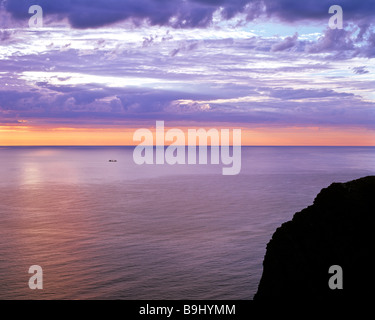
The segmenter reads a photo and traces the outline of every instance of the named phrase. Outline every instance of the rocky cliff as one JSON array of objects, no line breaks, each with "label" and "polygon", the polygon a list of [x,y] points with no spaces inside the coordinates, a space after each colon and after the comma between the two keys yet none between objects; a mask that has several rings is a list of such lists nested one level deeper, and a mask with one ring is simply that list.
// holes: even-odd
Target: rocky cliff
[{"label": "rocky cliff", "polygon": [[[268,244],[263,264],[263,273],[254,300],[275,299],[318,299],[375,297],[375,176],[370,176],[345,183],[334,183],[320,192],[312,205],[295,214],[292,220],[283,224],[276,230]],[[334,273],[329,274],[329,269],[333,264],[342,267],[342,289],[330,289],[328,284],[331,277],[339,275]]]}]

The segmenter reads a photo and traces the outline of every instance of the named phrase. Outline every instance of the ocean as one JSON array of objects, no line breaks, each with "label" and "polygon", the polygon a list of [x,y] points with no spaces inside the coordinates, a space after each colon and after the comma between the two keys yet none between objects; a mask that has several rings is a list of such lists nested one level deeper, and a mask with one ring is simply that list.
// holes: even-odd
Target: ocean
[{"label": "ocean", "polygon": [[[333,182],[343,182],[375,174],[375,147],[243,147],[241,173],[233,176],[222,176],[222,165],[136,165],[133,160],[133,147],[0,147],[0,299],[242,299],[253,299],[262,273],[262,264],[267,244],[276,228],[293,217],[294,213],[310,205],[319,191]],[[43,290],[31,290],[27,284],[31,275],[28,271],[33,264],[43,268]]]}]

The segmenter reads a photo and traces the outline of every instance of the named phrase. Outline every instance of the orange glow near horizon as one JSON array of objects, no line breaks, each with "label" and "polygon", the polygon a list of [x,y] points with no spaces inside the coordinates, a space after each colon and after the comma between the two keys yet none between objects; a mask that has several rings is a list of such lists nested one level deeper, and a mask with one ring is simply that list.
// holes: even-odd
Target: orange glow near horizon
[{"label": "orange glow near horizon", "polygon": [[[133,134],[138,128],[48,128],[49,129],[25,126],[0,126],[0,146],[130,146],[139,144],[133,141]],[[268,128],[264,127],[250,128],[241,127],[242,131],[242,146],[257,146],[375,146],[375,131],[360,128],[292,127],[272,127]],[[179,127],[182,131],[186,133],[188,128],[184,127]],[[155,128],[149,128],[155,137]],[[216,126],[216,129],[220,131],[220,127]],[[203,127],[204,129],[209,130],[209,127]],[[223,128],[231,128],[228,126],[223,126]],[[170,130],[166,126],[165,131]],[[198,129],[200,127],[190,127]]]}]

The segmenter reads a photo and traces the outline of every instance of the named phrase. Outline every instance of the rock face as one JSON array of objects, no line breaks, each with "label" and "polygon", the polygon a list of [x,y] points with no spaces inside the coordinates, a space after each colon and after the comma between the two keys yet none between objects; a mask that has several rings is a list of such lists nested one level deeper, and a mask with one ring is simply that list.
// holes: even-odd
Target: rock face
[{"label": "rock face", "polygon": [[[292,220],[283,224],[276,230],[268,244],[263,264],[263,273],[254,300],[277,299],[298,299],[367,298],[375,297],[375,176],[370,176],[345,183],[334,183],[320,192],[312,205],[295,214]],[[328,283],[333,274],[328,273],[331,265],[339,265],[342,269],[343,289],[330,289]]]}]

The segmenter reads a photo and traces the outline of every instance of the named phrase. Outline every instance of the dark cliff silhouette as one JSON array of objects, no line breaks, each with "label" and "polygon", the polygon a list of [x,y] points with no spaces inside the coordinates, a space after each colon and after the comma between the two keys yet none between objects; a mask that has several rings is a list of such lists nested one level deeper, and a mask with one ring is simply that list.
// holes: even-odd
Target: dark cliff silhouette
[{"label": "dark cliff silhouette", "polygon": [[[276,230],[268,244],[263,264],[263,273],[254,300],[277,299],[300,299],[370,298],[375,296],[375,176],[370,176],[345,183],[334,183],[320,192],[312,205],[295,214],[292,220],[283,224]],[[342,269],[342,275],[343,285],[342,289],[330,289],[328,283],[333,274],[329,274],[329,268],[333,265],[339,265]]]}]

